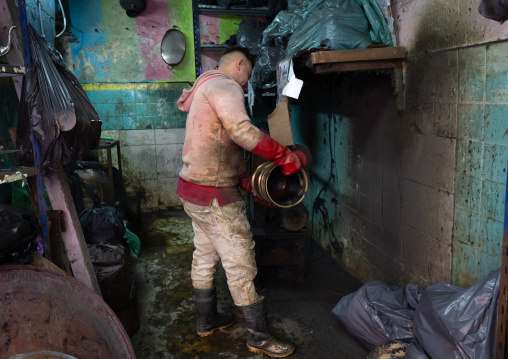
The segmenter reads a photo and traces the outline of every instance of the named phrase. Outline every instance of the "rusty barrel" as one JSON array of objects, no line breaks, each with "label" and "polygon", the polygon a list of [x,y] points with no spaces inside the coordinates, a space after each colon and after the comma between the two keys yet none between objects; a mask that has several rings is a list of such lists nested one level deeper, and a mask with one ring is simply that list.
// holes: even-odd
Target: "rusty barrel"
[{"label": "rusty barrel", "polygon": [[303,168],[298,172],[290,175],[283,175],[281,168],[270,162],[265,162],[257,167],[252,177],[252,182],[254,191],[257,197],[262,200],[282,208],[290,208],[300,203],[304,198],[308,189],[308,178],[306,172]]}]

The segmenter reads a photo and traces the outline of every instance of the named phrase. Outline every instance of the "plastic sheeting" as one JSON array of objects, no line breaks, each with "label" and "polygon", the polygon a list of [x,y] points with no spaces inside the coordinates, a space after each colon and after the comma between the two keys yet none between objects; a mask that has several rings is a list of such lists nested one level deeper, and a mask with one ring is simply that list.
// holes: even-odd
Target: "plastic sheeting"
[{"label": "plastic sheeting", "polygon": [[116,208],[105,205],[95,205],[93,207],[86,209],[80,214],[79,219],[82,227],[86,242],[90,244],[109,243],[125,243],[124,237],[125,233],[125,227],[119,212]]},{"label": "plastic sheeting", "polygon": [[[33,262],[32,252],[43,253],[43,246],[40,225],[33,211],[23,207],[4,204],[0,206],[0,264],[28,264]],[[41,250],[38,250],[39,246]]]},{"label": "plastic sheeting", "polygon": [[35,162],[30,136],[31,130],[40,147],[41,166],[43,173],[47,175],[57,170],[61,164],[67,164],[76,159],[85,157],[90,149],[96,148],[99,142],[102,123],[75,76],[66,68],[59,53],[53,48],[30,27],[30,47],[32,51],[31,61],[23,86],[17,131],[17,148],[21,149],[20,160],[24,165],[31,165]]},{"label": "plastic sheeting", "polygon": [[480,14],[486,18],[496,21],[502,24],[508,19],[508,0],[481,0],[478,10]]},{"label": "plastic sheeting", "polygon": [[137,292],[134,277],[130,266],[131,262],[128,251],[123,245],[103,244],[87,245],[97,279],[104,301],[108,304],[118,317],[129,335],[130,336],[134,335],[138,330],[140,325],[137,306]]},{"label": "plastic sheeting", "polygon": [[495,347],[497,320],[497,300],[499,293],[500,270],[496,270],[476,284],[466,289],[448,284],[438,283],[432,285],[424,290],[414,316],[414,332],[418,342],[431,358],[464,359],[474,359],[495,358]]},{"label": "plastic sheeting", "polygon": [[301,50],[309,48],[326,48],[337,50],[364,48],[373,43],[382,43],[392,47],[391,34],[387,24],[375,0],[320,0],[312,1],[308,0],[292,7],[289,11],[281,11],[266,30],[264,30],[262,43],[266,44],[270,39],[276,36],[286,36],[291,35],[286,52],[286,56],[291,56]]},{"label": "plastic sheeting", "polygon": [[263,32],[267,27],[269,23],[251,19],[247,19],[242,21],[236,34],[237,45],[245,47],[256,57],[256,62],[252,71],[250,82],[254,90],[264,90],[272,88],[276,86],[276,66],[285,56],[285,52],[286,44],[281,37],[276,38],[268,44],[262,44],[261,40]]},{"label": "plastic sheeting", "polygon": [[360,341],[370,350],[385,346],[391,343],[406,343],[406,359],[444,358],[449,359],[481,359],[494,357],[497,323],[497,299],[499,295],[500,270],[496,270],[468,289],[442,283],[434,284],[424,289],[412,284],[407,285],[405,290],[379,281],[367,282],[358,290],[342,298],[332,311],[341,321],[349,333]]},{"label": "plastic sheeting", "polygon": [[415,303],[419,300],[413,296],[418,294],[418,290],[411,286],[405,291],[401,288],[378,281],[366,282],[360,289],[342,298],[332,311],[341,321],[349,333],[360,341],[370,350],[388,343],[397,341],[411,342],[414,338],[412,331],[414,310],[410,303]]}]

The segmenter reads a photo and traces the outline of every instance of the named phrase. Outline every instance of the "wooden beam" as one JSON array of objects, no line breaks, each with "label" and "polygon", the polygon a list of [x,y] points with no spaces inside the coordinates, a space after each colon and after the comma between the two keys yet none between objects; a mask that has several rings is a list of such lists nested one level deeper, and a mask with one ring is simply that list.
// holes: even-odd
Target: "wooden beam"
[{"label": "wooden beam", "polygon": [[101,296],[100,290],[94,270],[76,210],[63,167],[61,166],[57,172],[45,177],[44,182],[53,210],[62,210],[64,214],[64,219],[66,226],[66,231],[62,233],[62,238],[65,244],[74,277]]},{"label": "wooden beam", "polygon": [[404,59],[406,55],[404,47],[387,47],[383,48],[373,48],[349,50],[321,51],[311,53],[311,60],[312,64],[336,63],[351,62],[374,61],[385,60]]},{"label": "wooden beam", "polygon": [[399,61],[370,61],[368,62],[360,62],[334,63],[330,63],[320,64],[314,65],[314,69],[316,74],[321,74],[331,72],[344,72],[357,71],[374,70],[389,69],[393,69],[398,66]]}]

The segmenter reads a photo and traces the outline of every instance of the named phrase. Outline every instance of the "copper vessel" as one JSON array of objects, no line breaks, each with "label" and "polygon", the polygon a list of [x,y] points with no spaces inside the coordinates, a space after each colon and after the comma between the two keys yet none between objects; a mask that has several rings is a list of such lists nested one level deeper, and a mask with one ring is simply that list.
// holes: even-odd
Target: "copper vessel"
[{"label": "copper vessel", "polygon": [[262,200],[282,208],[290,208],[300,203],[306,195],[308,188],[308,177],[303,167],[299,172],[289,175],[283,175],[281,168],[270,162],[265,162],[257,167],[252,177],[252,182],[254,191],[257,197]]}]

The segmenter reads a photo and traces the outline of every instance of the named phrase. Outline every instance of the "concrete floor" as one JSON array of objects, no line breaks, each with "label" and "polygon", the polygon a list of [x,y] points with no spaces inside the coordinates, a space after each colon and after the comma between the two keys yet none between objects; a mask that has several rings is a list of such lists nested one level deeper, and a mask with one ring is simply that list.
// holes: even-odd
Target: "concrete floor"
[{"label": "concrete floor", "polygon": [[[260,354],[250,353],[245,344],[246,332],[239,323],[234,304],[227,288],[224,271],[220,265],[216,276],[219,304],[219,310],[235,313],[236,321],[232,326],[201,339],[196,333],[196,321],[190,276],[190,267],[193,249],[191,221],[182,210],[143,214],[140,224],[135,230],[141,241],[141,252],[135,265],[141,328],[131,339],[138,359],[200,358],[269,358]],[[309,253],[304,282],[297,282],[294,267],[261,267],[258,276],[258,292],[266,297],[269,318],[274,333],[292,340],[296,345],[296,352],[289,358],[296,359],[306,358],[363,359],[368,355],[368,351],[345,331],[341,324],[331,311],[341,297],[359,288],[362,283],[351,276],[314,243]]]}]

